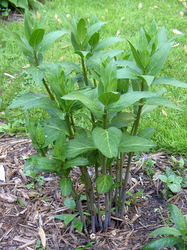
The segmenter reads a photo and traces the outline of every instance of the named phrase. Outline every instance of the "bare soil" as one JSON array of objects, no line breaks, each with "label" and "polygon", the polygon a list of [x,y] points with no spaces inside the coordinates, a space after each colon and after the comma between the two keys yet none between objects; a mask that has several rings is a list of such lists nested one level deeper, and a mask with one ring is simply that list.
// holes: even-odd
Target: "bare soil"
[{"label": "bare soil", "polygon": [[[87,238],[83,233],[75,232],[71,227],[65,228],[63,222],[54,218],[57,214],[72,212],[66,208],[63,203],[63,199],[58,188],[58,177],[51,174],[44,174],[44,185],[35,184],[33,189],[27,184],[32,184],[32,179],[24,177],[23,170],[24,159],[36,152],[32,149],[31,140],[24,138],[8,137],[10,138],[0,138],[0,165],[3,165],[6,175],[6,182],[0,182],[0,249],[7,250],[16,250],[24,249],[28,250],[37,249],[43,249],[41,243],[39,247],[39,242],[46,240],[46,249],[49,250],[70,250],[83,247],[91,241],[94,245],[83,249],[103,250],[107,249],[122,250],[136,250],[141,249],[144,244],[150,240],[148,233],[164,224],[163,220],[167,221],[168,213],[166,205],[170,203],[175,204],[180,208],[184,214],[187,214],[187,190],[185,189],[180,193],[172,197],[168,200],[164,200],[161,191],[163,187],[160,181],[148,178],[140,165],[135,159],[132,169],[131,183],[129,183],[129,189],[132,193],[144,189],[144,196],[135,203],[127,207],[126,215],[119,229],[112,228],[106,233],[99,232],[95,235],[91,234]],[[170,166],[170,156],[160,152],[155,154],[149,155],[149,158],[155,160],[156,172],[162,172],[166,167]],[[77,177],[77,188],[79,188],[78,178],[79,174],[75,167],[73,174],[75,181]],[[118,219],[113,217],[114,222]]]}]

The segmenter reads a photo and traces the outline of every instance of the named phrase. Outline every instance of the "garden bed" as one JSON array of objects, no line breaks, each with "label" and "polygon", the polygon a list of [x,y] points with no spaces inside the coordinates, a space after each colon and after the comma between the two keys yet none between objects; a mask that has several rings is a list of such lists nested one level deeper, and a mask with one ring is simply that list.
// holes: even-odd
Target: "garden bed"
[{"label": "garden bed", "polygon": [[[58,188],[57,177],[52,174],[44,174],[44,185],[35,184],[33,189],[31,179],[24,177],[23,170],[24,159],[35,153],[30,140],[26,138],[9,137],[11,138],[0,138],[0,164],[4,166],[6,175],[6,182],[0,182],[0,249],[6,250],[21,249],[42,249],[41,240],[45,241],[45,236],[47,241],[47,245],[46,249],[73,249],[80,248],[86,245],[90,242],[94,242],[92,246],[85,249],[124,249],[140,249],[145,243],[149,241],[148,233],[163,225],[163,220],[167,221],[168,215],[166,205],[170,203],[175,204],[179,207],[184,214],[187,214],[187,190],[183,188],[183,191],[167,200],[164,200],[161,193],[162,185],[160,181],[156,180],[154,181],[146,175],[138,161],[134,159],[132,170],[131,182],[129,186],[131,192],[133,193],[139,190],[144,190],[142,197],[138,199],[135,203],[127,207],[127,211],[124,220],[120,222],[120,228],[116,229],[112,228],[106,233],[99,232],[95,235],[91,234],[90,238],[81,233],[73,231],[72,227],[65,227],[63,222],[53,218],[57,215],[70,212],[63,204],[63,199]],[[160,172],[170,165],[170,156],[160,152],[148,156],[155,161],[156,172]],[[77,189],[84,188],[78,183],[79,176],[79,172],[76,167],[73,171],[73,177],[77,182]],[[118,218],[112,217],[112,222],[115,223]]]}]

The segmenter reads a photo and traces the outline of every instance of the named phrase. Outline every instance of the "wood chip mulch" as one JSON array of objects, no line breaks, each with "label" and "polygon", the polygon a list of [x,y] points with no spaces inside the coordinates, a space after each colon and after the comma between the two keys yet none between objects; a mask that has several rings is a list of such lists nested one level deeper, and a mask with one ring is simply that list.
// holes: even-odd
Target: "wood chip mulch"
[{"label": "wood chip mulch", "polygon": [[[44,185],[39,185],[35,183],[32,189],[33,184],[31,179],[24,176],[23,171],[24,160],[35,152],[29,139],[23,138],[10,137],[10,138],[0,138],[0,165],[4,166],[6,177],[6,182],[0,182],[0,249],[7,250],[19,250],[23,249],[28,250],[36,249],[41,250],[46,240],[46,250],[57,250],[70,250],[83,247],[92,241],[93,245],[83,249],[103,250],[107,249],[122,250],[136,250],[141,249],[144,244],[149,241],[148,233],[162,225],[164,218],[167,220],[168,213],[166,207],[169,202],[175,204],[181,209],[184,214],[187,214],[187,190],[185,189],[180,193],[165,201],[162,196],[160,190],[162,189],[160,181],[153,182],[144,174],[140,166],[135,160],[132,170],[132,175],[130,189],[131,193],[143,189],[146,197],[142,197],[138,202],[133,205],[128,207],[126,215],[120,229],[111,229],[106,233],[98,233],[95,235],[91,234],[89,238],[82,233],[76,232],[70,227],[66,228],[62,222],[54,218],[56,215],[69,212],[63,203],[63,199],[60,194],[57,183],[58,179],[55,175],[49,174],[44,174]],[[163,153],[156,153],[148,156],[156,161],[156,167],[157,171],[161,171],[165,168],[170,165],[170,156]],[[74,178],[79,178],[75,170]],[[117,219],[113,217],[114,222]]]}]

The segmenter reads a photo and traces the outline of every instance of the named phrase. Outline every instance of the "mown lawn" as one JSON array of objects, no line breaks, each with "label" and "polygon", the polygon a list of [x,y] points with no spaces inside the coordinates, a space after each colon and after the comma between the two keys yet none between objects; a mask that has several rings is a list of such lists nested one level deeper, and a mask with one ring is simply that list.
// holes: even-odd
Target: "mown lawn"
[{"label": "mown lawn", "polygon": [[[70,18],[74,15],[81,17],[91,18],[96,17],[100,20],[109,22],[103,29],[103,36],[113,36],[117,35],[125,39],[117,46],[128,53],[128,47],[126,39],[130,39],[133,43],[137,36],[139,28],[142,26],[148,27],[153,19],[157,22],[158,26],[165,26],[168,31],[168,36],[173,36],[173,29],[181,31],[184,35],[176,39],[176,47],[174,47],[167,63],[161,75],[167,75],[182,81],[187,81],[187,65],[186,61],[187,53],[185,49],[187,44],[186,34],[187,32],[187,16],[182,16],[178,14],[183,10],[181,3],[176,0],[151,0],[153,1],[141,0],[142,7],[139,0],[116,0],[115,3],[110,0],[97,0],[93,1],[87,0],[53,0],[46,3],[43,9],[39,10],[38,16],[41,15],[44,19],[44,25],[47,31],[64,28],[63,21],[60,16],[69,14]],[[24,117],[21,111],[16,111],[8,110],[7,107],[15,96],[30,89],[36,88],[40,89],[40,86],[35,87],[30,80],[23,72],[23,68],[27,62],[13,39],[7,31],[23,32],[23,25],[21,21],[8,22],[0,21],[1,32],[0,39],[0,119],[3,123],[0,128],[0,132],[6,132],[9,136],[17,132],[24,131]],[[156,133],[154,140],[158,143],[158,149],[173,153],[187,154],[187,89],[173,88],[169,86],[167,96],[182,108],[178,111],[167,108],[160,108],[144,118],[142,126],[155,127]],[[57,42],[45,55],[45,61],[72,60],[76,62],[79,59],[71,54],[72,49],[69,45],[68,37]],[[14,78],[11,78],[3,73],[11,74]],[[33,113],[33,119],[39,114]]]}]

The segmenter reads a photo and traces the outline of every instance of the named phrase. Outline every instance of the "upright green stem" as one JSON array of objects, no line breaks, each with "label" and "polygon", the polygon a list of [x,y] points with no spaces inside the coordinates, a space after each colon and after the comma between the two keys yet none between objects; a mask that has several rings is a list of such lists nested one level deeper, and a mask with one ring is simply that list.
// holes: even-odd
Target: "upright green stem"
[{"label": "upright green stem", "polygon": [[[50,99],[54,101],[55,99],[55,98],[52,93],[47,84],[47,83],[43,77],[42,81],[44,86],[46,90],[49,95]],[[37,56],[36,52],[34,52],[34,56],[35,64],[36,67],[39,66],[38,56]]]},{"label": "upright green stem", "polygon": [[[122,186],[120,197],[119,201],[123,203],[122,204],[120,212],[120,218],[123,218],[124,214],[125,203],[126,199],[126,191],[128,183],[129,176],[131,163],[133,154],[133,152],[129,152],[131,153],[128,153],[128,158],[127,165],[126,169],[125,176]],[[138,133],[137,132],[140,120],[142,108],[143,108],[143,105],[140,101],[140,103],[137,114],[136,119],[134,122],[133,127],[132,125],[131,135],[134,136]]]},{"label": "upright green stem", "polygon": [[[98,192],[96,192],[97,203],[98,217],[98,223],[101,230],[103,230],[102,219],[101,219],[100,204],[100,197]],[[98,166],[99,165],[95,165],[95,181],[96,181],[99,175]]]},{"label": "upright green stem", "polygon": [[88,235],[86,223],[85,217],[84,215],[82,206],[79,195],[77,194],[73,186],[72,195],[75,201],[80,217],[80,221],[81,220],[83,224],[84,232]]},{"label": "upright green stem", "polygon": [[92,233],[95,233],[96,231],[96,219],[95,204],[95,200],[94,195],[92,182],[90,176],[88,172],[87,167],[83,166],[85,167],[79,167],[83,178],[83,180],[85,184],[85,188],[87,200],[87,203],[90,211],[91,217],[91,221]]},{"label": "upright green stem", "polygon": [[69,132],[69,136],[71,139],[74,138],[74,128],[71,122],[71,115],[68,113],[66,113],[65,119],[68,126]]},{"label": "upright green stem", "polygon": [[88,83],[87,72],[84,59],[81,55],[81,62],[83,73],[85,84],[87,87],[88,85]]}]

